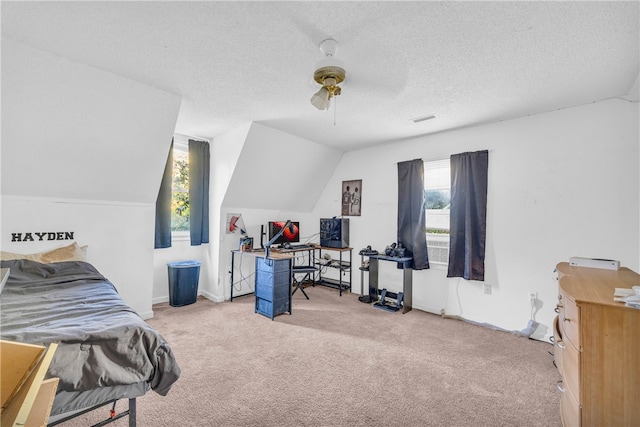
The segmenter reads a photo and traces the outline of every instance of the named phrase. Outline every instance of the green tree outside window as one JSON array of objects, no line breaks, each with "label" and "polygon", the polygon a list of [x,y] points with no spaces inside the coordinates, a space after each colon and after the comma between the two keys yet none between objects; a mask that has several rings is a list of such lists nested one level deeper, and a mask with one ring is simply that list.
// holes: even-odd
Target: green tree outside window
[{"label": "green tree outside window", "polygon": [[173,174],[172,187],[172,193],[171,212],[172,210],[171,227],[171,231],[189,231],[190,206],[189,201],[189,171],[188,152],[174,148]]}]

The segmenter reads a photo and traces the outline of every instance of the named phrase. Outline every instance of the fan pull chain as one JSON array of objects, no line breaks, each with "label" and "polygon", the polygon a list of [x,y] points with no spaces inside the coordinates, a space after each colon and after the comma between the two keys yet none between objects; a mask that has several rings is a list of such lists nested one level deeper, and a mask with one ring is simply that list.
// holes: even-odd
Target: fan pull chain
[{"label": "fan pull chain", "polygon": [[337,99],[338,98],[334,97],[334,108],[333,110],[334,114],[334,118],[333,125],[336,126],[336,119],[337,103]]}]

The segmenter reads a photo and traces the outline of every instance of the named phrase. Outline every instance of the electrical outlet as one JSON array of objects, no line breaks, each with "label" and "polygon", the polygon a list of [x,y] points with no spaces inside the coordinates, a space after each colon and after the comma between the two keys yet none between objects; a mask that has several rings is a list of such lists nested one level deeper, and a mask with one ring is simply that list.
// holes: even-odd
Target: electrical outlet
[{"label": "electrical outlet", "polygon": [[535,304],[537,299],[537,293],[532,291],[530,291],[529,294],[529,302],[532,307],[536,305]]},{"label": "electrical outlet", "polygon": [[484,294],[492,294],[492,286],[489,284],[484,284]]}]

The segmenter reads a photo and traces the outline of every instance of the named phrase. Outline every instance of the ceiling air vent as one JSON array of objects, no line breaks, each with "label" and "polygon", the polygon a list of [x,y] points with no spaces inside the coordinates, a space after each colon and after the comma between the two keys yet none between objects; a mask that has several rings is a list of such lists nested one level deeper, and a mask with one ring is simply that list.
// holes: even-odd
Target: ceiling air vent
[{"label": "ceiling air vent", "polygon": [[429,115],[418,117],[411,119],[412,122],[417,123],[429,120],[436,118],[436,115],[434,114],[429,114]]}]

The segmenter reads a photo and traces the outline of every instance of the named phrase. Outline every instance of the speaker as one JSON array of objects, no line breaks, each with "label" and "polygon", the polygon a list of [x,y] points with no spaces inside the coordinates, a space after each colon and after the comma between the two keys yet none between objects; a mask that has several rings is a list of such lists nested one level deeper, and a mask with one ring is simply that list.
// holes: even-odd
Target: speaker
[{"label": "speaker", "polygon": [[349,245],[349,219],[345,218],[320,218],[320,245],[324,247],[339,248],[347,248]]}]

